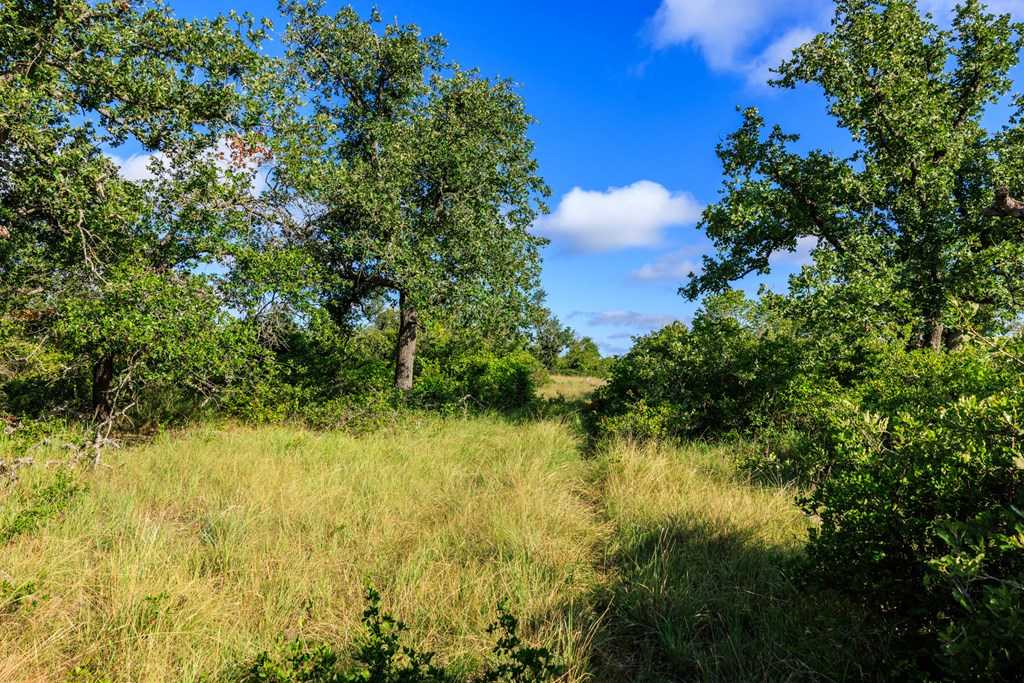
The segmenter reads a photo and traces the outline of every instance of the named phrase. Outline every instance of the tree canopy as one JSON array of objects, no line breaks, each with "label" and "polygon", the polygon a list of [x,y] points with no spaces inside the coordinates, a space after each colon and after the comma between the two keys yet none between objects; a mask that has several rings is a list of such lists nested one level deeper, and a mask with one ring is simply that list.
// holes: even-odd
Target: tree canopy
[{"label": "tree canopy", "polygon": [[286,90],[292,101],[303,103],[276,122],[279,160],[273,179],[287,203],[306,209],[287,231],[293,240],[307,249],[324,274],[319,286],[326,305],[338,320],[346,319],[357,303],[382,294],[397,299],[401,312],[395,359],[396,386],[411,388],[419,317],[444,307],[447,315],[469,317],[511,331],[524,325],[536,300],[542,241],[528,231],[543,205],[547,189],[538,174],[528,129],[532,121],[510,81],[493,81],[444,61],[445,42],[439,37],[423,37],[416,26],[384,25],[377,12],[365,21],[349,7],[332,16],[321,14],[322,3],[288,3]]},{"label": "tree canopy", "polygon": [[[100,417],[111,414],[114,393],[129,402],[135,380],[160,368],[186,374],[192,359],[203,368],[198,374],[207,378],[209,357],[194,346],[214,332],[213,318],[223,312],[211,266],[226,264],[232,250],[246,242],[253,156],[258,148],[252,128],[251,92],[259,84],[261,60],[256,47],[263,34],[247,17],[194,20],[176,19],[164,4],[141,0],[92,3],[83,0],[37,1],[5,2],[0,9],[0,262],[0,332],[38,341],[74,340],[59,346],[67,378],[83,367],[91,378],[91,404]],[[147,179],[125,180],[110,153],[128,140],[138,142],[151,157]],[[194,382],[196,388],[208,388],[206,380]],[[237,362],[221,353],[221,362]]]},{"label": "tree canopy", "polygon": [[885,282],[891,287],[880,303],[891,302],[893,318],[913,328],[913,344],[938,349],[957,345],[964,323],[992,332],[1019,314],[1024,304],[1024,223],[1012,194],[1024,192],[1024,99],[1013,96],[1011,117],[1000,130],[991,131],[983,118],[990,107],[1011,94],[1010,70],[1018,63],[1024,27],[1006,15],[991,15],[978,0],[968,0],[957,7],[951,28],[942,29],[911,0],[838,0],[831,29],[802,46],[778,70],[774,85],[787,89],[809,83],[822,89],[830,116],[849,134],[854,151],[846,156],[818,149],[802,153],[793,150],[800,137],[767,124],[755,108],[743,111],[743,124],[717,148],[726,174],[721,200],[706,209],[701,225],[719,250],[681,291],[690,298],[722,290],[750,272],[767,273],[773,252],[796,249],[799,240],[814,240],[819,257],[828,254],[828,283]]}]

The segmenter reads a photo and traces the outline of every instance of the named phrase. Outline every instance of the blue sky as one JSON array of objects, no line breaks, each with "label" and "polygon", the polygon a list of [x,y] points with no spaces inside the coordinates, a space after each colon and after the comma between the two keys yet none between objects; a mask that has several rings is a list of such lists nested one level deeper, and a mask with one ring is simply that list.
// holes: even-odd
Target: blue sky
[{"label": "blue sky", "polygon": [[[542,173],[552,189],[551,213],[536,228],[553,241],[546,251],[543,281],[550,307],[563,321],[598,341],[605,353],[620,353],[630,346],[630,337],[692,315],[696,307],[675,292],[709,246],[695,225],[702,207],[716,199],[722,178],[714,146],[739,123],[736,106],[758,106],[770,121],[803,135],[802,145],[844,150],[849,143],[824,115],[821,95],[810,88],[784,92],[765,87],[769,67],[778,63],[793,47],[828,25],[830,0],[634,0],[619,2],[521,0],[516,3],[467,3],[463,0],[381,0],[350,3],[365,13],[375,3],[386,18],[419,25],[428,33],[441,33],[450,41],[449,57],[466,67],[478,67],[486,75],[513,78],[537,123],[532,132]],[[276,18],[276,1],[178,0],[172,4],[182,16],[210,15],[235,9]],[[807,256],[804,252],[778,255],[773,273],[763,280],[779,290]],[[991,0],[992,7],[1024,15],[1024,0]],[[922,4],[944,18],[954,0],[922,0]],[[327,3],[330,12],[345,3]],[[743,285],[756,291],[757,281]]]}]

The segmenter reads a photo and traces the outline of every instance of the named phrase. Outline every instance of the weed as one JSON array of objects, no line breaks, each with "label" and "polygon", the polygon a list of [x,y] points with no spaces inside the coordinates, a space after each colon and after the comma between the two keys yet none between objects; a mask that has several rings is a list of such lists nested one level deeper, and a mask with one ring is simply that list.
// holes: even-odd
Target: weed
[{"label": "weed", "polygon": [[27,493],[20,496],[18,503],[0,519],[0,545],[8,543],[18,535],[33,532],[48,520],[65,510],[82,488],[69,471],[62,469],[57,471],[54,480],[48,484],[35,484]]}]

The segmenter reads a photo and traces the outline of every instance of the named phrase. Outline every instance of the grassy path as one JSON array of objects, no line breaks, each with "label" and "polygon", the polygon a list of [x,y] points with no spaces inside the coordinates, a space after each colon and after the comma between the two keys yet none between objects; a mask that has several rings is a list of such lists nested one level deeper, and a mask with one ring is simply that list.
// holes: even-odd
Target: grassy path
[{"label": "grassy path", "polygon": [[[637,449],[624,444],[592,459],[582,458],[573,431],[554,420],[515,425],[496,418],[412,418],[394,429],[359,437],[282,428],[208,428],[111,455],[108,467],[84,477],[85,488],[66,507],[0,547],[0,681],[63,681],[77,667],[121,681],[197,680],[201,675],[224,675],[233,664],[293,636],[346,644],[356,635],[366,583],[382,591],[386,607],[410,625],[410,643],[437,651],[447,661],[471,670],[492,645],[485,631],[499,600],[523,617],[528,637],[558,649],[573,681],[802,680],[854,677],[860,649],[852,635],[857,625],[818,597],[810,601],[784,578],[785,559],[798,551],[805,528],[788,491],[750,487],[735,480],[724,449]],[[39,469],[0,499],[0,523],[9,524],[55,476]]]}]

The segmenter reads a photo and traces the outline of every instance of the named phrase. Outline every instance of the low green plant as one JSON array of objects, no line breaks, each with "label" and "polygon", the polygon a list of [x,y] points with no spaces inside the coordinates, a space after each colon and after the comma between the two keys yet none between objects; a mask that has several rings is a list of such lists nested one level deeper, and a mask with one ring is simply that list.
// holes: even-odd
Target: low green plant
[{"label": "low green plant", "polygon": [[293,641],[279,657],[262,652],[234,678],[239,683],[451,683],[462,680],[478,683],[538,683],[555,679],[565,671],[547,648],[534,648],[524,645],[518,635],[518,621],[500,604],[498,620],[486,629],[489,634],[499,636],[493,651],[493,661],[478,675],[465,679],[434,664],[435,654],[403,645],[400,639],[407,626],[381,609],[381,596],[372,588],[367,590],[367,606],[361,618],[365,632],[352,655],[346,656],[328,644]]},{"label": "low green plant", "polygon": [[414,404],[429,407],[461,405],[471,408],[509,411],[526,407],[535,401],[538,388],[546,379],[547,373],[543,366],[527,351],[514,351],[503,355],[485,350],[450,359],[447,363],[431,360],[421,361],[421,371],[411,395]]},{"label": "low green plant", "polygon": [[0,580],[0,615],[7,614],[15,614],[24,607],[34,606],[38,601],[40,596],[37,584],[33,581],[17,583],[6,580]]},{"label": "low green plant", "polygon": [[13,501],[0,516],[0,545],[6,544],[21,534],[33,532],[48,520],[64,511],[83,488],[68,470],[60,469],[49,483],[37,482],[26,491],[12,494]]}]

